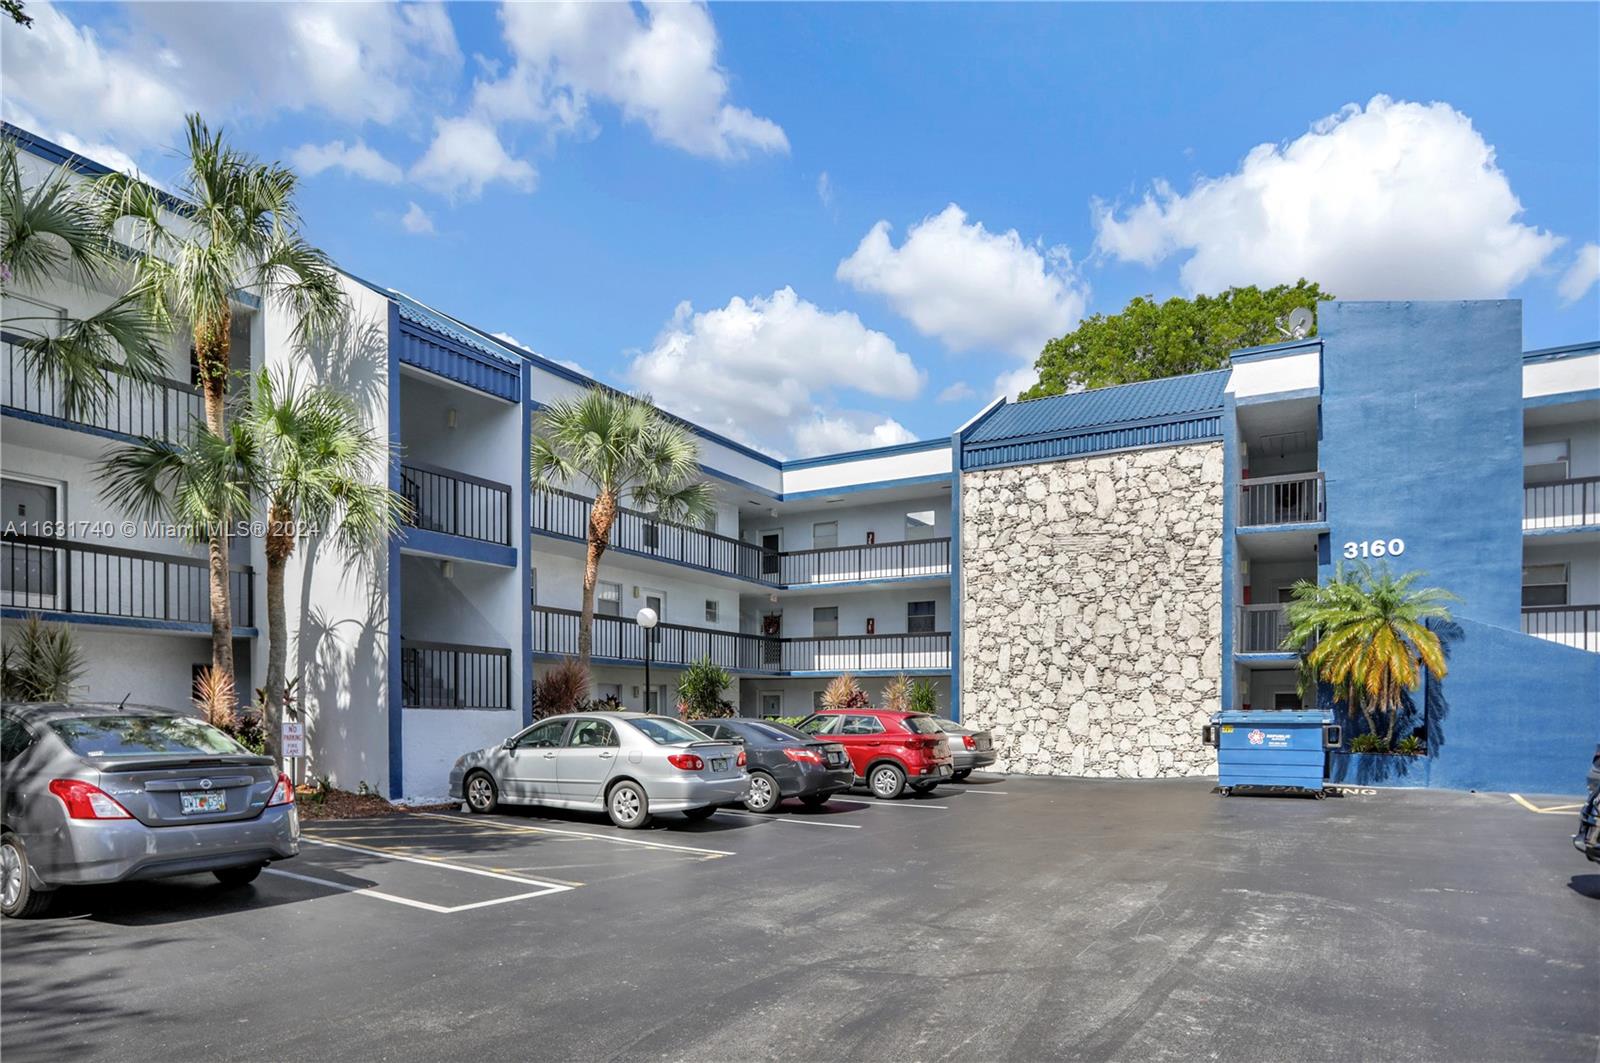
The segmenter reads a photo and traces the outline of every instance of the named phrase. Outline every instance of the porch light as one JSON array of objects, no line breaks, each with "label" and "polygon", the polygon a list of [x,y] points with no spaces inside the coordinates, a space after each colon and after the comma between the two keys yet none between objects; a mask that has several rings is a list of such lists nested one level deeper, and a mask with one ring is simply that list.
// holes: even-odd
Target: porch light
[{"label": "porch light", "polygon": [[644,647],[645,651],[644,666],[645,689],[643,703],[643,711],[650,712],[649,698],[651,690],[650,677],[650,670],[652,651],[652,631],[657,625],[659,618],[655,610],[647,606],[640,609],[636,615],[636,620],[640,628],[644,630]]}]

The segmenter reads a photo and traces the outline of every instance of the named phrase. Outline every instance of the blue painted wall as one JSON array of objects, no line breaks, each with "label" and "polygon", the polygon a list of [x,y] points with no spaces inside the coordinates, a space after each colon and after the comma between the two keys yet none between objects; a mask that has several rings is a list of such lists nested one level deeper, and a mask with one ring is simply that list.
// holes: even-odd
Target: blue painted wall
[{"label": "blue painted wall", "polygon": [[1514,301],[1330,303],[1318,315],[1324,345],[1321,462],[1326,475],[1330,553],[1319,574],[1327,580],[1347,541],[1403,538],[1406,552],[1388,563],[1395,572],[1425,570],[1427,583],[1448,589],[1463,599],[1452,607],[1459,622],[1451,640],[1449,675],[1428,681],[1425,698],[1433,786],[1546,793],[1575,793],[1600,732],[1600,658],[1520,634],[1522,463],[1521,305]]}]

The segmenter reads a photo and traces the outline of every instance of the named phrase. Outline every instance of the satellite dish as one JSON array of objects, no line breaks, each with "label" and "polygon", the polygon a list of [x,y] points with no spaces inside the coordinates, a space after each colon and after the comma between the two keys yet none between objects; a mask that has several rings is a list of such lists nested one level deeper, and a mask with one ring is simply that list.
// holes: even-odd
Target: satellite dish
[{"label": "satellite dish", "polygon": [[1312,312],[1305,308],[1296,308],[1288,315],[1288,331],[1293,339],[1302,339],[1308,336],[1314,326],[1314,320]]}]

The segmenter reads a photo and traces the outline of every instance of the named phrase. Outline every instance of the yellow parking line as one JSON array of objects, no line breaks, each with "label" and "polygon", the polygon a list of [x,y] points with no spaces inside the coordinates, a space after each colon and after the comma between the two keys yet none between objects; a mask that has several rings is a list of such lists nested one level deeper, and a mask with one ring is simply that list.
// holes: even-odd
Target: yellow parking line
[{"label": "yellow parking line", "polygon": [[1509,796],[1528,811],[1539,814],[1564,814],[1583,809],[1583,803],[1567,804],[1545,808],[1538,807],[1516,793],[1510,793]]}]

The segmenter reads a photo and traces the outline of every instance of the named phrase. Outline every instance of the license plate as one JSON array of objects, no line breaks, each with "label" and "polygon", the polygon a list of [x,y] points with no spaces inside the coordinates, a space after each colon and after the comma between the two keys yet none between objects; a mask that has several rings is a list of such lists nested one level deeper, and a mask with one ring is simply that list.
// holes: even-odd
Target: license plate
[{"label": "license plate", "polygon": [[711,767],[713,771],[722,771],[726,769],[727,762],[726,758],[716,758],[711,761]]},{"label": "license plate", "polygon": [[226,811],[226,795],[222,792],[193,791],[195,792],[180,792],[181,810],[183,814],[209,813]]},{"label": "license plate", "polygon": [[952,770],[950,765],[940,765],[938,769],[938,775],[945,776],[951,774]]},{"label": "license plate", "polygon": [[840,766],[844,765],[847,759],[845,755],[840,753],[829,754],[828,760],[831,765]]}]

